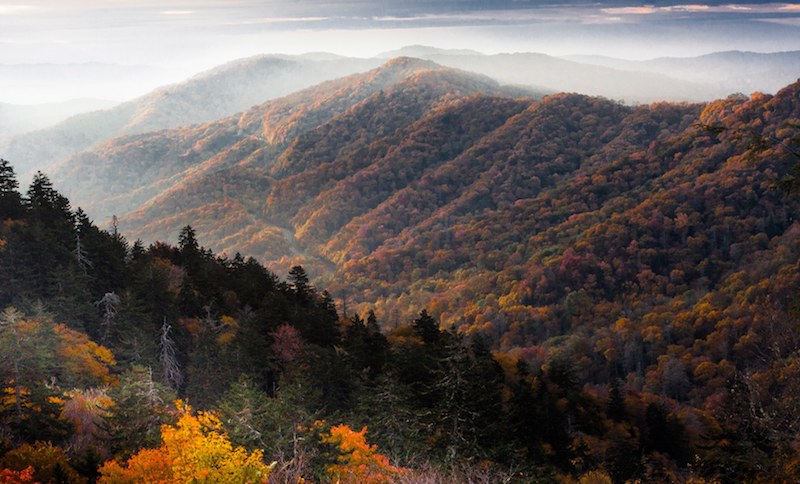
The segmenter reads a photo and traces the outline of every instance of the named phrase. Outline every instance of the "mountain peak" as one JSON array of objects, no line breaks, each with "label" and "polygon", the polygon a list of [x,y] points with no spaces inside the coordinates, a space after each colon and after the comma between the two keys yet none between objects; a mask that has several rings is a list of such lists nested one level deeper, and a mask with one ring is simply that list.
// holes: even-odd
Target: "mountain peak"
[{"label": "mountain peak", "polygon": [[408,70],[415,71],[425,69],[431,69],[440,67],[439,65],[431,61],[425,60],[419,58],[406,56],[399,56],[390,59],[378,69],[393,70]]}]

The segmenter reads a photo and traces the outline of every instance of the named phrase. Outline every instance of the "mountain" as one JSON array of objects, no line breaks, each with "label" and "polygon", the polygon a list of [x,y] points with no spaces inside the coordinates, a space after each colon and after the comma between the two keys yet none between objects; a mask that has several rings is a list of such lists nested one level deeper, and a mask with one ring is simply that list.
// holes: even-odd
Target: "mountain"
[{"label": "mountain", "polygon": [[112,100],[88,99],[76,99],[64,102],[27,105],[0,103],[0,145],[15,135],[43,128],[80,113],[110,108],[117,103]]},{"label": "mountain", "polygon": [[704,104],[657,104],[633,107],[602,98],[562,93],[541,99],[524,98],[488,79],[421,60],[398,58],[370,72],[328,82],[215,122],[117,139],[74,157],[53,175],[74,201],[104,220],[119,214],[122,229],[133,237],[173,240],[180,227],[190,223],[213,249],[256,256],[273,268],[301,263],[350,308],[373,308],[389,322],[410,318],[419,307],[426,307],[445,324],[484,334],[505,349],[537,344],[580,327],[599,327],[620,317],[643,318],[653,307],[677,301],[688,307],[729,280],[730,275],[765,250],[776,250],[791,233],[797,202],[775,187],[795,159],[800,83],[793,84],[774,95],[734,96]]},{"label": "mountain", "polygon": [[209,121],[239,112],[268,99],[282,96],[299,89],[330,79],[371,68],[379,64],[378,60],[365,60],[325,56],[258,56],[232,62],[200,74],[184,82],[155,90],[151,93],[109,109],[75,116],[49,128],[16,137],[9,141],[3,155],[7,159],[12,160],[18,173],[24,178],[34,171],[54,166],[70,156],[99,142],[121,136]]},{"label": "mountain", "polygon": [[725,96],[732,92],[773,91],[796,78],[797,52],[762,54],[734,52],[720,53],[689,59],[658,59],[651,61],[637,62],[595,57],[577,57],[572,60],[531,53],[484,55],[472,51],[439,49],[422,46],[412,46],[371,59],[353,59],[320,52],[298,56],[267,55],[235,61],[198,75],[187,81],[160,89],[111,109],[79,115],[48,128],[7,139],[0,147],[5,158],[12,160],[23,181],[36,169],[48,170],[73,155],[98,143],[121,136],[212,121],[323,81],[373,68],[385,61],[381,56],[399,53],[433,61],[440,65],[486,75],[503,84],[525,86],[538,92],[574,92],[637,103],[665,100],[680,101],[702,101]]},{"label": "mountain", "polygon": [[688,58],[661,58],[644,61],[633,61],[600,56],[578,55],[559,58],[537,53],[522,53],[487,55],[474,52],[439,49],[422,46],[411,46],[391,53],[398,55],[408,55],[431,60],[443,65],[485,74],[503,83],[533,86],[554,92],[571,92],[608,97],[635,103],[644,103],[660,101],[707,101],[737,92],[750,93],[756,91],[773,93],[800,78],[800,52],[761,53],[729,51]]},{"label": "mountain", "polygon": [[[162,243],[128,245],[119,232],[101,232],[41,175],[27,203],[11,189],[9,167],[1,199],[7,221],[0,225],[0,295],[6,302],[82,326],[88,334],[69,337],[90,348],[90,337],[109,342],[122,365],[174,366],[163,381],[201,405],[218,405],[233,415],[260,390],[267,409],[301,409],[309,423],[322,417],[356,422],[399,456],[433,456],[444,463],[463,455],[486,471],[495,462],[514,467],[514,476],[480,478],[486,480],[547,481],[587,473],[585,480],[687,481],[695,477],[722,482],[795,482],[798,478],[796,428],[800,374],[798,319],[800,276],[800,80],[772,94],[734,95],[707,103],[630,106],[603,98],[570,93],[531,98],[484,77],[417,59],[397,58],[371,71],[333,80],[213,122],[122,137],[92,147],[59,167],[56,181],[95,217],[122,216],[118,228],[129,237],[179,239],[177,247]],[[62,392],[45,368],[35,371],[37,405]],[[52,338],[9,308],[4,323],[21,334]],[[221,420],[249,437],[276,426],[276,417],[267,410],[264,424],[244,427],[233,417]],[[290,273],[286,283],[236,249]],[[288,435],[301,430],[293,410],[283,416]],[[228,253],[218,257],[198,241]],[[20,341],[5,338],[11,355]],[[298,439],[284,439],[288,455]],[[246,373],[227,394],[224,387]]]},{"label": "mountain", "polygon": [[569,60],[627,71],[647,72],[714,86],[718,97],[737,92],[750,93],[756,91],[773,93],[800,78],[800,51],[765,53],[734,51],[727,51],[686,58],[660,58],[643,61],[633,61],[597,56],[568,56]]},{"label": "mountain", "polygon": [[660,101],[703,101],[730,94],[721,91],[714,85],[652,72],[619,69],[614,67],[574,61],[537,53],[518,53],[487,55],[462,51],[453,51],[420,46],[413,46],[393,52],[402,55],[411,55],[436,62],[441,65],[478,73],[489,76],[501,83],[533,87],[544,92],[573,92],[590,95],[597,95],[632,103],[646,103]]},{"label": "mountain", "polygon": [[[310,197],[324,186],[323,176],[335,180],[357,167],[363,167],[388,146],[382,140],[396,136],[437,108],[477,93],[519,96],[521,90],[504,88],[488,78],[441,67],[427,61],[399,57],[374,70],[327,82],[280,99],[270,101],[241,113],[212,123],[119,138],[77,155],[54,172],[53,177],[78,204],[104,217],[139,209],[139,215],[124,218],[126,227],[140,226],[143,235],[170,236],[177,222],[171,219],[187,210],[207,210],[211,207],[227,207],[234,218],[262,218],[282,224],[289,213],[281,193],[307,193]],[[268,208],[257,197],[273,184],[272,202]],[[296,180],[318,172],[318,177],[301,189]],[[225,223],[219,227],[229,232],[228,237],[242,238]],[[340,172],[325,171],[341,164],[350,167]],[[237,180],[228,191],[226,180]]]}]

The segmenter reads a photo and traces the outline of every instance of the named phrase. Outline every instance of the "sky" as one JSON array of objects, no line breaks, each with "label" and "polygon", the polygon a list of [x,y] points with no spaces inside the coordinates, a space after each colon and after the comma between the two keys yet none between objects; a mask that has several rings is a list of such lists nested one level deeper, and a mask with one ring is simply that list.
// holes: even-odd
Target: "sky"
[{"label": "sky", "polygon": [[[324,51],[350,56],[367,57],[415,43],[445,48],[472,49],[488,54],[507,52],[538,52],[553,55],[591,54],[637,59],[671,56],[686,57],[724,50],[746,50],[760,52],[800,50],[800,3],[729,2],[718,0],[696,3],[657,1],[648,3],[619,0],[597,2],[520,0],[352,0],[344,2],[313,0],[0,0],[0,102],[27,103],[51,102],[74,97],[97,97],[120,100],[143,94],[159,84],[178,81],[229,60],[264,53],[297,53]],[[76,71],[45,69],[41,64],[88,64],[96,83],[77,90],[55,88],[57,83],[73,86],[68,80]],[[39,65],[24,70],[19,65]]]}]

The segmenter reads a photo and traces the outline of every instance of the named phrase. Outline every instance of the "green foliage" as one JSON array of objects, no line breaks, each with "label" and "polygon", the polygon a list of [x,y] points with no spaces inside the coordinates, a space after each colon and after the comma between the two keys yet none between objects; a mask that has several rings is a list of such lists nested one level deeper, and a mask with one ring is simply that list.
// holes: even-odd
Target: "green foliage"
[{"label": "green foliage", "polygon": [[128,456],[137,449],[155,446],[159,440],[161,426],[174,420],[172,404],[175,398],[174,392],[154,379],[150,368],[134,365],[121,375],[118,384],[109,391],[108,396],[114,403],[109,415],[105,420],[103,429],[107,436],[110,454]]}]

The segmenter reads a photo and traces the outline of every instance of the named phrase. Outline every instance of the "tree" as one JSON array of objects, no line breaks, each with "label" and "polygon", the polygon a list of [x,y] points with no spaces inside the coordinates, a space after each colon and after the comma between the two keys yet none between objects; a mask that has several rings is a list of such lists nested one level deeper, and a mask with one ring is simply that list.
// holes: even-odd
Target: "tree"
[{"label": "tree", "polygon": [[100,483],[170,482],[215,482],[266,483],[272,466],[264,465],[262,451],[247,452],[243,447],[233,447],[223,429],[220,421],[213,413],[199,412],[195,415],[190,406],[178,401],[176,403],[180,416],[175,425],[164,425],[161,429],[161,446],[154,449],[143,449],[125,461],[110,460],[100,468]]},{"label": "tree", "polygon": [[191,273],[195,273],[198,268],[201,258],[202,253],[196,236],[196,232],[189,224],[181,229],[178,238],[178,246],[181,264],[185,269]]},{"label": "tree", "polygon": [[62,412],[62,393],[65,388],[84,389],[91,386],[114,384],[115,379],[110,370],[115,364],[113,354],[106,348],[94,342],[85,334],[44,318],[40,321],[28,319],[13,308],[7,308],[0,316],[0,381],[8,398],[0,400],[0,425],[10,429],[17,440],[30,441],[49,439],[55,441],[61,438],[69,426],[67,421],[58,417]]},{"label": "tree", "polygon": [[58,395],[58,391],[48,383],[56,368],[58,340],[50,325],[28,320],[14,308],[7,308],[0,315],[0,363],[3,391],[12,397],[0,402],[0,425],[11,430],[17,441],[41,439],[47,437],[61,437],[64,427],[55,421],[57,412],[51,398]]},{"label": "tree", "polygon": [[180,388],[183,382],[183,376],[177,356],[177,350],[176,345],[170,334],[172,327],[167,322],[165,317],[161,326],[160,337],[160,358],[163,370],[163,379],[165,383],[176,389]]},{"label": "tree", "polygon": [[[31,469],[33,474],[33,481],[9,481],[13,482],[31,482],[77,484],[84,484],[87,480],[80,476],[70,463],[63,449],[44,442],[37,442],[33,444],[24,444],[17,448],[12,450],[5,454],[0,462],[0,467],[8,468],[22,472],[26,469]],[[0,482],[3,482],[1,476]]]},{"label": "tree", "polygon": [[196,237],[196,231],[189,225],[187,225],[182,228],[178,238],[178,245],[179,249],[182,254],[196,254],[200,252],[199,244]]},{"label": "tree", "polygon": [[35,484],[33,472],[33,467],[28,467],[22,470],[0,469],[0,484]]},{"label": "tree", "polygon": [[[74,226],[74,215],[71,211],[69,200],[55,190],[49,178],[41,172],[36,172],[26,195],[26,203],[34,219],[47,223],[55,233],[72,235]],[[71,236],[65,239],[70,240]]]},{"label": "tree", "polygon": [[103,296],[104,297],[93,304],[102,310],[102,319],[100,324],[101,328],[101,343],[106,344],[109,340],[112,328],[115,323],[119,304],[122,302],[120,298],[115,292],[108,292]]},{"label": "tree", "polygon": [[355,431],[345,424],[331,427],[330,431],[322,434],[322,443],[333,445],[337,454],[335,463],[328,465],[325,470],[332,482],[338,482],[344,484],[378,484],[394,482],[404,473],[404,469],[391,465],[387,457],[377,452],[377,446],[369,444],[366,440],[367,427],[363,427],[360,432]]},{"label": "tree", "polygon": [[413,321],[412,326],[416,335],[420,337],[425,344],[428,345],[438,342],[440,334],[439,326],[435,319],[429,315],[426,309],[423,309],[420,313],[418,318]]},{"label": "tree", "polygon": [[18,191],[18,183],[13,168],[8,161],[0,158],[0,220],[7,219],[17,219],[23,216],[24,212],[21,196]]},{"label": "tree", "polygon": [[171,389],[154,380],[151,369],[138,365],[134,365],[120,376],[118,384],[110,389],[108,396],[114,403],[103,423],[103,433],[107,436],[110,450],[113,454],[128,456],[136,449],[158,445],[160,436],[160,429],[162,425],[173,422],[174,411],[171,407],[176,395]]},{"label": "tree", "polygon": [[309,283],[308,275],[302,266],[296,265],[298,266],[293,266],[289,272],[289,280],[291,288],[299,300],[304,303],[309,301],[310,299],[312,289]]},{"label": "tree", "polygon": [[108,439],[104,431],[108,428],[105,421],[110,417],[114,403],[108,395],[108,388],[91,388],[86,390],[80,389],[73,389],[64,393],[65,400],[61,414],[62,418],[72,424],[74,430],[69,440],[68,448],[72,454],[101,456],[97,465],[110,455],[107,448],[102,443]]}]

